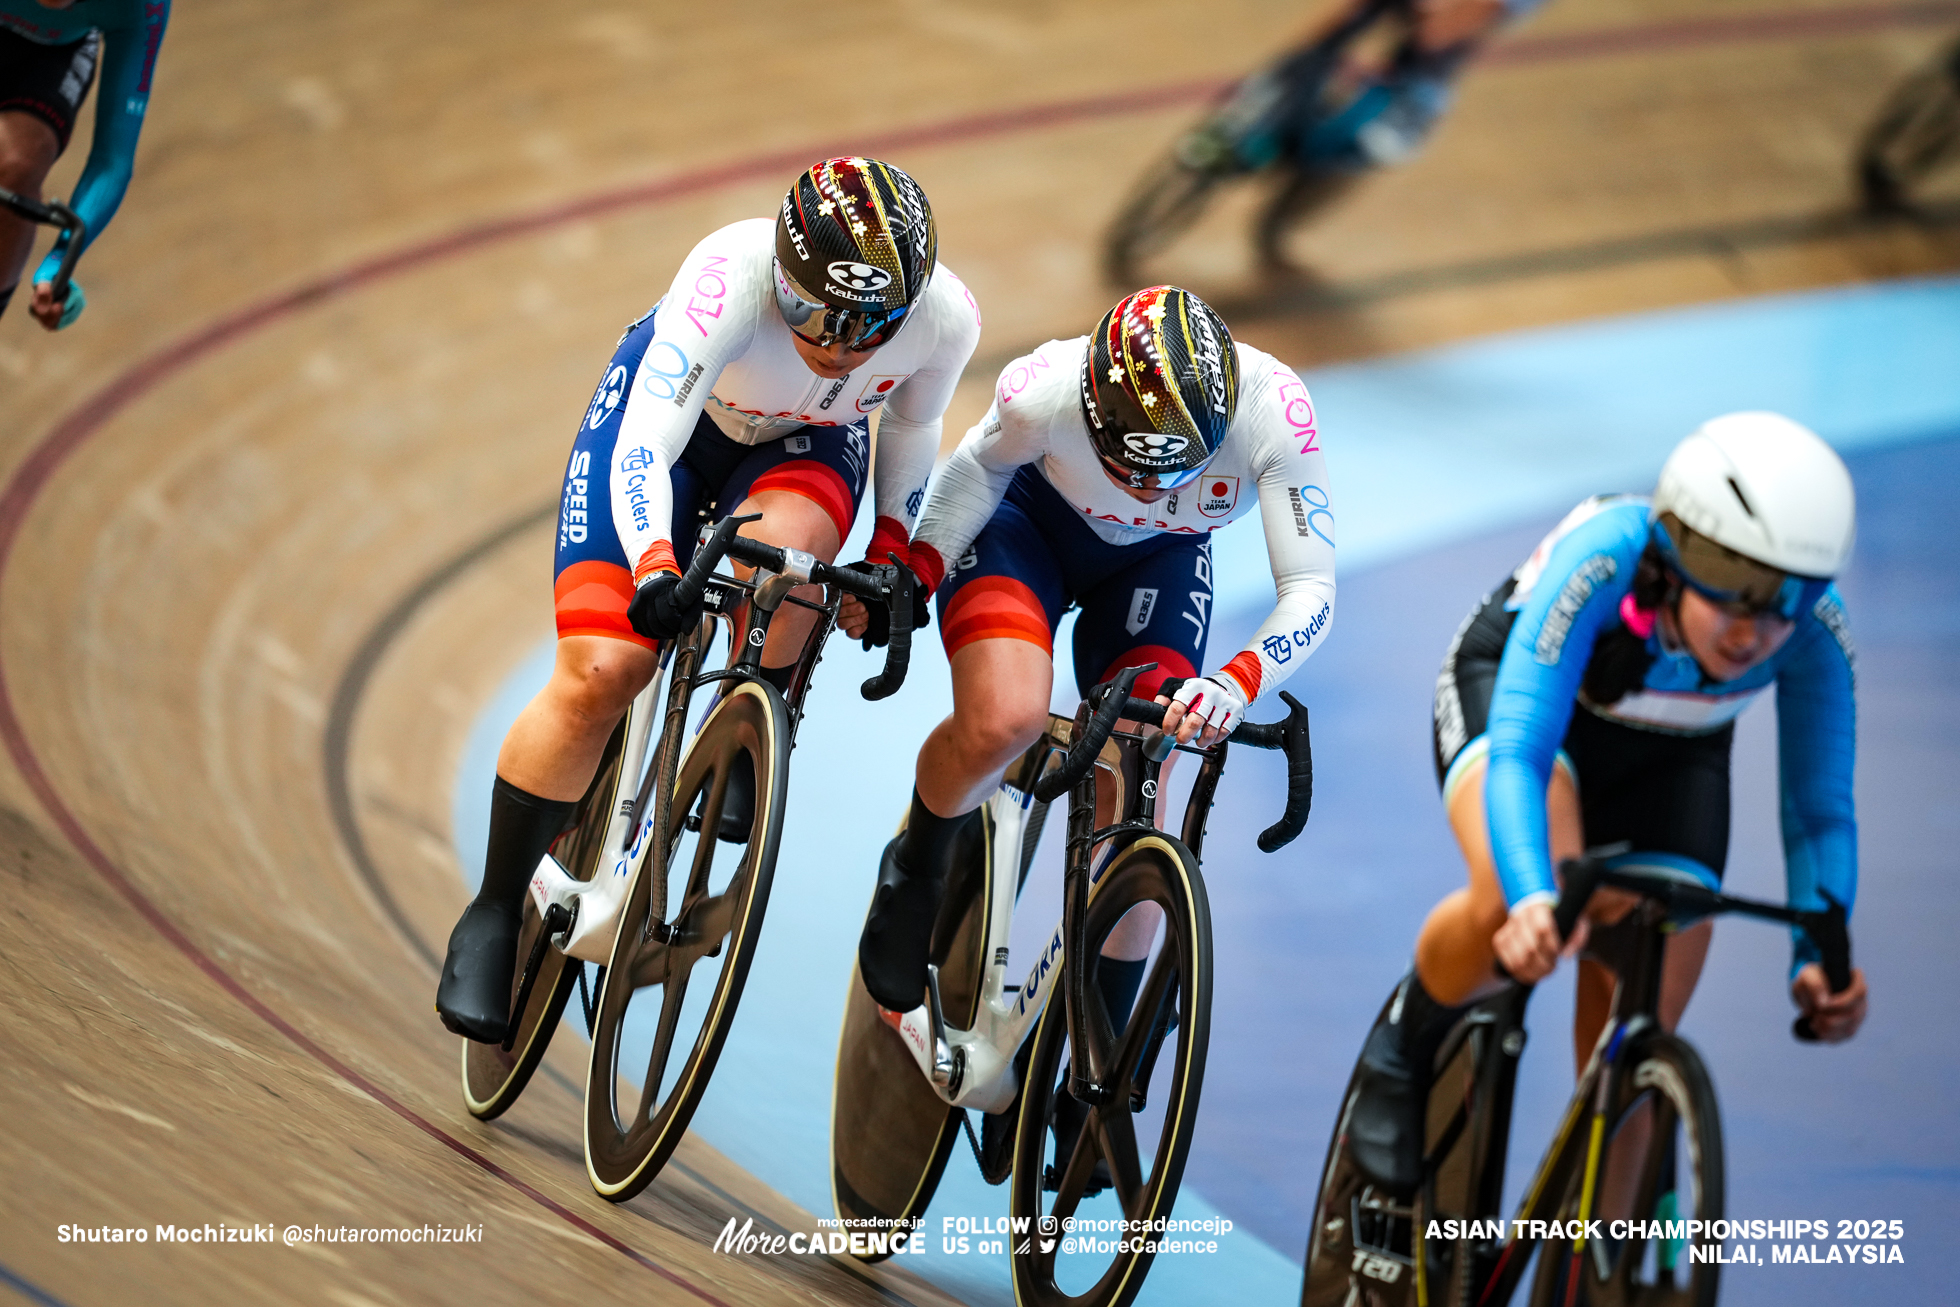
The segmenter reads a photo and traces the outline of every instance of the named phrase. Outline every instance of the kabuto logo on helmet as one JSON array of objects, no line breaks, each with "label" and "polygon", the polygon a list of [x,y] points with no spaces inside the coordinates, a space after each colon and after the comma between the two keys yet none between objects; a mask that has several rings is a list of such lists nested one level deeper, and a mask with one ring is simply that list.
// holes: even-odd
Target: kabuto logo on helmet
[{"label": "kabuto logo on helmet", "polygon": [[864,263],[847,260],[840,260],[829,264],[827,271],[830,277],[842,287],[855,292],[865,293],[880,291],[891,283],[892,275],[882,269]]},{"label": "kabuto logo on helmet", "polygon": [[810,253],[805,238],[797,221],[793,202],[794,190],[785,199],[782,211],[782,224],[799,257],[808,260]]},{"label": "kabuto logo on helmet", "polygon": [[1141,459],[1155,461],[1173,461],[1180,457],[1190,442],[1188,438],[1180,434],[1137,431],[1126,434],[1123,438],[1124,445]]}]

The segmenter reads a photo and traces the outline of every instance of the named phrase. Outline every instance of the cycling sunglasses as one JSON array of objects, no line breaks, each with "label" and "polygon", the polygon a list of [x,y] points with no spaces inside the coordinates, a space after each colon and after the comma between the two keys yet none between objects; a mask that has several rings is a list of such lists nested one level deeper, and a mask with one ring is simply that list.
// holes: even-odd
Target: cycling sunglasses
[{"label": "cycling sunglasses", "polygon": [[1673,513],[1663,513],[1656,523],[1655,537],[1670,565],[1692,589],[1712,602],[1741,616],[1767,616],[1791,623],[1815,605],[1832,582],[1827,578],[1809,578],[1787,573],[1755,561],[1690,529]]},{"label": "cycling sunglasses", "polygon": [[842,310],[818,300],[792,279],[779,261],[775,260],[774,288],[779,312],[792,333],[807,343],[821,348],[839,344],[851,352],[864,352],[880,347],[896,335],[910,311],[909,304],[890,311]]},{"label": "cycling sunglasses", "polygon": [[1098,449],[1097,456],[1107,475],[1116,482],[1133,488],[1163,491],[1179,490],[1203,476],[1210,461],[1193,468],[1175,468],[1157,472],[1148,472],[1130,467],[1110,457]]}]

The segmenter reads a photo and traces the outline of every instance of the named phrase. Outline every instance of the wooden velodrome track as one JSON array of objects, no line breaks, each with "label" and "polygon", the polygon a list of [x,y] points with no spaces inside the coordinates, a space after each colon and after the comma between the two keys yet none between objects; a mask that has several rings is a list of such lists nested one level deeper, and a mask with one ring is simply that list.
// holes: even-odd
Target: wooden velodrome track
[{"label": "wooden velodrome track", "polygon": [[[915,1276],[807,1258],[736,1259],[708,1249],[728,1215],[803,1230],[812,1220],[693,1140],[646,1196],[617,1209],[591,1195],[579,1156],[580,1041],[560,1039],[551,1071],[502,1123],[471,1122],[457,1097],[455,1044],[430,1013],[434,962],[463,895],[448,828],[454,763],[479,705],[549,630],[547,513],[571,429],[620,327],[651,303],[692,241],[724,221],[771,213],[794,171],[827,152],[878,152],[914,170],[935,202],[944,256],[979,296],[987,332],[947,426],[955,438],[978,413],[997,366],[1035,342],[1085,331],[1115,293],[1098,282],[1093,243],[1115,199],[1215,83],[1273,51],[1303,16],[1280,0],[1105,5],[914,0],[833,9],[760,1],[717,13],[676,5],[394,4],[212,2],[176,10],[127,206],[81,272],[93,305],[76,330],[47,337],[16,311],[0,327],[0,924],[0,1282],[36,1302],[943,1302]],[[1393,350],[1507,327],[1960,266],[1960,228],[1852,218],[1845,160],[1885,88],[1960,23],[1960,4],[1808,4],[1787,0],[1556,0],[1467,77],[1459,109],[1416,165],[1372,182],[1294,247],[1311,278],[1261,285],[1247,261],[1239,199],[1150,271],[1211,296],[1242,337],[1297,365]],[[59,1244],[56,1226],[481,1225],[481,1245],[312,1248]]]}]

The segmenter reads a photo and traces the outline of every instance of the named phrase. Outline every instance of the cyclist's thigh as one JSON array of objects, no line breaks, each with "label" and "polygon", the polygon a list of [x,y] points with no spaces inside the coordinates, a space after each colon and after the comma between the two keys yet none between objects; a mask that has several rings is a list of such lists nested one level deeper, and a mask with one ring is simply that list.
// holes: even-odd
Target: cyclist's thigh
[{"label": "cyclist's thigh", "polygon": [[[99,32],[56,46],[32,41],[12,31],[0,30],[0,125],[9,146],[52,143],[53,153],[45,158],[48,165],[66,149],[99,61],[102,41]],[[51,143],[30,129],[32,124],[42,125],[53,135]]]},{"label": "cyclist's thigh", "polygon": [[[777,527],[766,521],[746,531],[770,542],[801,548],[831,560],[849,535],[867,483],[869,456],[867,422],[863,420],[845,427],[806,426],[790,435],[753,445],[715,497],[720,506],[739,506],[741,512],[768,511],[772,504],[787,510]],[[835,536],[823,550],[826,523]],[[814,512],[797,512],[797,500],[808,504]],[[793,540],[784,530],[802,538]]]},{"label": "cyclist's thigh", "polygon": [[1134,693],[1140,698],[1153,696],[1167,676],[1196,677],[1203,664],[1212,600],[1210,536],[1168,535],[1127,548],[1145,553],[1077,593],[1081,609],[1073,637],[1074,672],[1080,694],[1124,668],[1154,662],[1157,668],[1138,679]]},{"label": "cyclist's thigh", "polygon": [[1031,645],[1052,661],[1053,633],[1068,605],[1061,563],[1027,512],[1011,499],[1004,500],[964,555],[952,561],[936,598],[942,643],[950,659],[956,659],[965,647],[1002,639]]}]

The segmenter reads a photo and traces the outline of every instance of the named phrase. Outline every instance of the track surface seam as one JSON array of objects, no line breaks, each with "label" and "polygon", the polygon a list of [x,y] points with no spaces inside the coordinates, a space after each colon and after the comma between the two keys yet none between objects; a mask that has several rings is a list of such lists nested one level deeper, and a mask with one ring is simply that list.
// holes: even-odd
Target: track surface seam
[{"label": "track surface seam", "polygon": [[[655,204],[738,182],[781,174],[837,152],[837,146],[771,152],[504,218],[488,220],[332,271],[283,294],[238,309],[140,359],[66,415],[15,469],[0,497],[0,587],[26,515],[61,465],[120,412],[177,374],[248,335],[341,294],[488,245],[628,208]],[[415,1112],[299,1030],[205,953],[116,866],[66,805],[26,736],[9,689],[4,651],[0,651],[0,738],[31,791],[75,850],[156,931],[211,981],[312,1058],[416,1128],[588,1235],[705,1302],[729,1305],[586,1220]],[[1843,35],[1887,27],[1941,23],[1960,13],[1960,1],[1789,12],[1517,39],[1496,46],[1484,58],[1490,64],[1517,64],[1765,38]],[[850,143],[858,153],[888,153],[900,148],[937,146],[1127,113],[1184,105],[1216,96],[1234,82],[1208,79],[1142,92],[1080,98],[969,116],[864,136]]]}]

